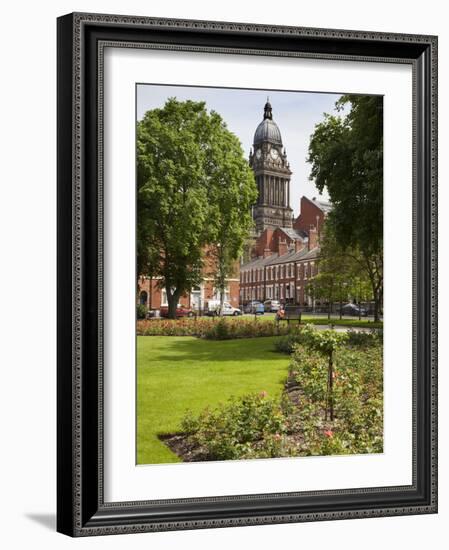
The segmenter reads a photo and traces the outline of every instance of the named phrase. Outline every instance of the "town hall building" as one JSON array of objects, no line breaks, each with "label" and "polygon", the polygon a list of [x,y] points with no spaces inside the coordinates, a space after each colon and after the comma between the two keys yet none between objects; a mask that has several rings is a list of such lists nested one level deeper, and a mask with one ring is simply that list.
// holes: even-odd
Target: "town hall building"
[{"label": "town hall building", "polygon": [[312,298],[307,291],[307,283],[318,272],[319,246],[319,238],[325,219],[331,208],[330,204],[313,198],[301,197],[300,214],[295,220],[290,203],[290,186],[292,173],[279,128],[273,118],[272,107],[268,99],[264,108],[263,120],[256,129],[249,162],[254,172],[259,193],[256,204],[253,209],[253,216],[255,228],[249,259],[240,265],[240,302],[244,304],[253,300],[261,301],[275,299],[285,303],[295,303],[301,305],[312,305]]}]

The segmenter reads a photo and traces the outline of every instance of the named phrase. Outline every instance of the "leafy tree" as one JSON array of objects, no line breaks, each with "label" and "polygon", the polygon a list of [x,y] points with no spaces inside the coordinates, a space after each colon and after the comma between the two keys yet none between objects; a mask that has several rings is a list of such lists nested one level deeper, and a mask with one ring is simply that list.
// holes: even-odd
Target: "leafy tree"
[{"label": "leafy tree", "polygon": [[[138,191],[137,259],[138,273],[160,278],[160,284],[166,291],[170,317],[174,319],[179,298],[201,282],[204,263],[204,250],[218,234],[217,226],[224,221],[215,201],[223,195],[231,198],[232,205],[248,206],[245,201],[253,198],[254,178],[250,178],[250,170],[243,158],[243,152],[237,139],[227,128],[220,115],[212,111],[208,114],[204,102],[180,101],[170,97],[163,108],[148,111],[137,125],[137,183]],[[227,256],[231,258],[240,247],[226,244]],[[232,216],[227,228],[235,229],[239,226]],[[244,198],[236,199],[232,194],[238,193]],[[230,190],[226,189],[226,181],[230,182]],[[247,223],[244,217],[243,226]]]},{"label": "leafy tree", "polygon": [[242,149],[238,138],[230,132],[223,132],[212,141],[210,151],[214,166],[208,192],[210,210],[209,239],[210,244],[207,254],[210,262],[210,273],[220,297],[220,313],[223,313],[223,305],[227,280],[235,273],[237,260],[242,254],[245,242],[253,223],[251,212],[251,206],[257,198],[257,189],[255,185],[253,173],[243,155]]},{"label": "leafy tree", "polygon": [[309,285],[315,297],[322,298],[329,302],[328,318],[330,318],[332,306],[335,302],[340,302],[340,319],[342,315],[342,304],[350,298],[356,296],[359,303],[362,298],[372,298],[371,286],[365,267],[364,259],[356,247],[351,248],[342,246],[339,242],[331,221],[326,220],[320,241],[320,258],[318,274],[310,280]]},{"label": "leafy tree", "polygon": [[327,190],[333,205],[329,218],[338,241],[343,249],[356,249],[361,259],[370,282],[375,304],[375,319],[378,320],[383,296],[383,99],[378,96],[365,96],[345,95],[335,104],[338,111],[350,105],[349,113],[342,116],[325,114],[324,121],[316,125],[314,133],[311,137],[308,160],[312,165],[310,177],[320,191]]}]

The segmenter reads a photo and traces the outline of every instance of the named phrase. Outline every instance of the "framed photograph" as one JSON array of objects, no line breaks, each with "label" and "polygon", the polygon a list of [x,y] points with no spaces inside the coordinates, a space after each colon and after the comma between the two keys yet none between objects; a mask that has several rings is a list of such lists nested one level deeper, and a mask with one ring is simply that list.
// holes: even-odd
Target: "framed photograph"
[{"label": "framed photograph", "polygon": [[437,37],[430,36],[78,13],[58,18],[58,532],[80,536],[430,513],[437,512]]}]

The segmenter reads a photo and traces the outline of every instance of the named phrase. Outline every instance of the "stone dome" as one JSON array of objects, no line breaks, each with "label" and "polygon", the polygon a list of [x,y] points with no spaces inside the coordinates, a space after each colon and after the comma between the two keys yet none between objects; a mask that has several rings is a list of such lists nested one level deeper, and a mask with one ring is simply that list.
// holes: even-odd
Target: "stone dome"
[{"label": "stone dome", "polygon": [[282,146],[282,140],[280,131],[276,123],[272,119],[272,109],[271,105],[268,100],[264,108],[264,118],[262,122],[257,126],[254,136],[254,146],[263,142],[269,142],[277,145]]}]

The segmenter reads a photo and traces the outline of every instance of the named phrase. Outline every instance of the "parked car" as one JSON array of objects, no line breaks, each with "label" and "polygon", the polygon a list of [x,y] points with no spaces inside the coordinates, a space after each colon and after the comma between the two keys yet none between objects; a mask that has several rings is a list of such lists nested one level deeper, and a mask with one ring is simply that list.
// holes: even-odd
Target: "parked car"
[{"label": "parked car", "polygon": [[223,303],[222,315],[226,315],[237,316],[242,315],[242,313],[241,309],[233,307],[230,303],[226,302]]},{"label": "parked car", "polygon": [[342,314],[344,315],[359,316],[367,316],[367,311],[365,307],[352,303],[349,303],[342,306]]},{"label": "parked car", "polygon": [[258,301],[250,301],[245,307],[244,312],[259,315],[257,314],[263,315],[265,311],[264,305],[262,302]]},{"label": "parked car", "polygon": [[[210,316],[216,316],[220,314],[220,300],[209,300],[206,306],[206,314]],[[223,304],[222,314],[226,316],[237,316],[242,315],[242,310],[238,308],[233,307],[229,302],[225,301]]]},{"label": "parked car", "polygon": [[266,300],[264,303],[264,308],[265,312],[277,312],[280,308],[280,304],[279,300]]},{"label": "parked car", "polygon": [[[176,311],[176,318],[188,317],[192,317],[195,313],[189,308],[180,304],[178,304]],[[161,306],[160,311],[160,316],[165,318],[168,317],[168,306]]]}]

